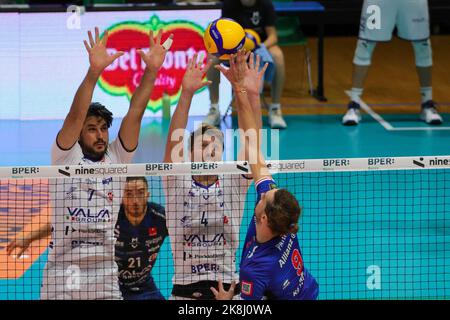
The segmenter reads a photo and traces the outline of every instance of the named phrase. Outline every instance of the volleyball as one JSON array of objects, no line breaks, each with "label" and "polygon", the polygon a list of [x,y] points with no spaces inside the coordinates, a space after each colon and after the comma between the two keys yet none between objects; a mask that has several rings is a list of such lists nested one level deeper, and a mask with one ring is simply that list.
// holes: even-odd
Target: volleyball
[{"label": "volleyball", "polygon": [[204,35],[204,43],[207,51],[222,60],[228,60],[230,55],[238,52],[244,45],[246,38],[245,32],[241,25],[232,19],[224,18],[220,18],[210,23],[207,28]]},{"label": "volleyball", "polygon": [[247,51],[252,51],[258,48],[261,43],[261,39],[259,35],[255,30],[251,29],[245,29],[246,39],[245,38],[244,49]]}]

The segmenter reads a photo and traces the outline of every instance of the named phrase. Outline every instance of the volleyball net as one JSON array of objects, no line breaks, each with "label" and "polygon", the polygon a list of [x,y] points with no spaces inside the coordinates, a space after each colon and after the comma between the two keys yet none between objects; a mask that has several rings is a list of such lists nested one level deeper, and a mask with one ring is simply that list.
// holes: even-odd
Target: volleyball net
[{"label": "volleyball net", "polygon": [[[130,164],[91,166],[0,167],[0,299],[77,299],[116,298],[124,289],[128,293],[158,290],[164,298],[169,298],[175,285],[238,276],[241,254],[247,229],[253,214],[256,198],[253,182],[243,177],[251,172],[247,162],[217,162],[219,163]],[[450,169],[450,156],[432,157],[397,157],[269,161],[268,166],[279,187],[287,189],[297,197],[302,209],[298,234],[304,265],[317,280],[320,288],[319,299],[444,299],[450,296]]]}]

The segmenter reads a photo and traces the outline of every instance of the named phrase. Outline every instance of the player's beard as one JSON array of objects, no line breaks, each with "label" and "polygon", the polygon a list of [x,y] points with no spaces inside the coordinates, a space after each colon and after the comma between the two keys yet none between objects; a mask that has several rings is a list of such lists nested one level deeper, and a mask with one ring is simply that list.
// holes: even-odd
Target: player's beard
[{"label": "player's beard", "polygon": [[97,151],[92,147],[85,145],[81,139],[80,138],[79,143],[82,149],[83,153],[86,158],[95,162],[101,161],[104,157],[104,156],[107,152],[108,145],[105,141],[101,140],[96,141],[95,144],[100,142],[104,142],[105,148],[101,151]]},{"label": "player's beard", "polygon": [[138,218],[143,215],[145,211],[143,206],[133,206],[130,211],[130,216],[132,216],[134,218]]}]

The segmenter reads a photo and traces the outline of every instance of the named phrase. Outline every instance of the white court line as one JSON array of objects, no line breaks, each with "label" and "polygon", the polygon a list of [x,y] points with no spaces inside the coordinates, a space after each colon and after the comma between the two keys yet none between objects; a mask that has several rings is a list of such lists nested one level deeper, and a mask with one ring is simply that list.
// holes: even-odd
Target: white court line
[{"label": "white court line", "polygon": [[[361,108],[384,127],[387,131],[446,131],[450,130],[450,127],[444,127],[440,126],[436,127],[394,127],[381,116],[377,113],[371,108],[361,99],[360,102]],[[350,97],[350,91],[346,89],[345,93]]]}]

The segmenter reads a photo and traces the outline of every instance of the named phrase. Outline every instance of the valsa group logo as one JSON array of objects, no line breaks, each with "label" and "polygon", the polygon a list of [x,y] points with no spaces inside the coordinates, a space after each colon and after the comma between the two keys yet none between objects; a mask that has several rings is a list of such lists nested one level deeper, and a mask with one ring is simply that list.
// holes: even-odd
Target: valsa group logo
[{"label": "valsa group logo", "polygon": [[110,54],[123,50],[124,55],[119,58],[102,73],[98,85],[107,93],[116,96],[125,95],[130,100],[143,75],[145,68],[145,64],[141,59],[137,51],[141,49],[145,51],[149,49],[149,31],[153,29],[154,35],[162,28],[162,44],[173,33],[174,41],[157,76],[154,88],[146,109],[156,112],[162,108],[162,99],[165,92],[170,98],[171,104],[176,104],[180,96],[182,80],[189,60],[196,53],[206,61],[207,57],[207,52],[204,46],[203,39],[204,29],[192,21],[183,20],[161,21],[157,15],[153,15],[147,22],[127,21],[117,23],[108,28],[109,35],[107,47]]}]

